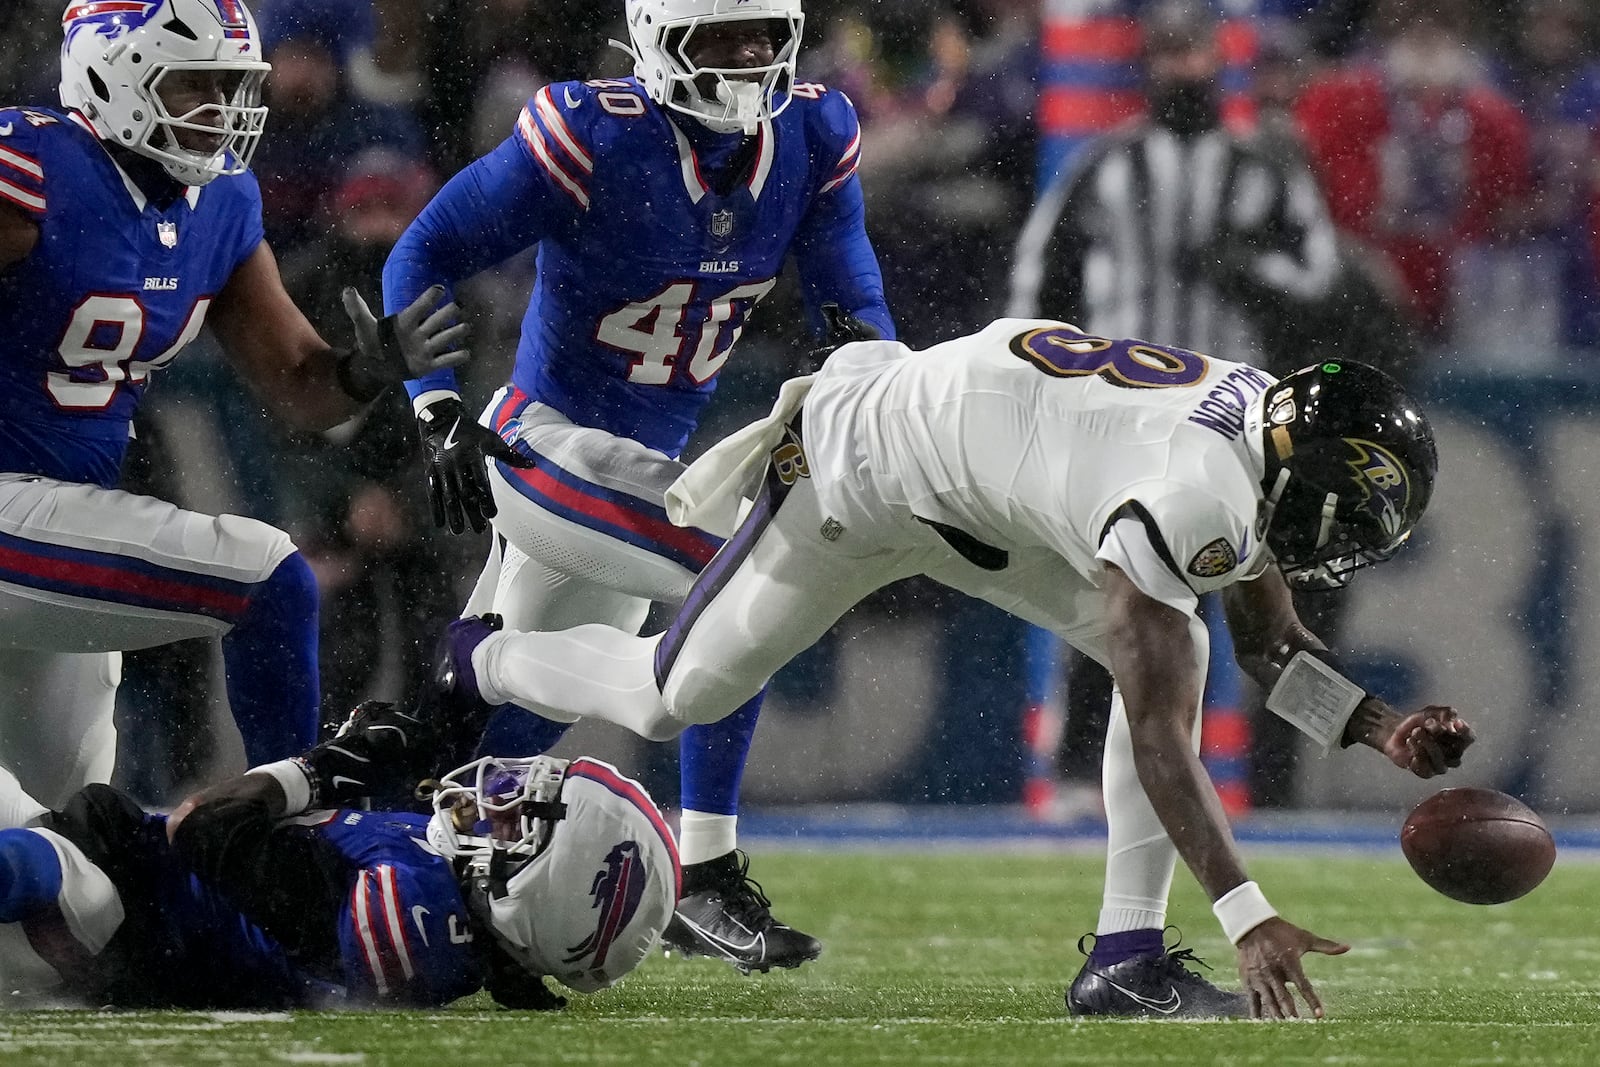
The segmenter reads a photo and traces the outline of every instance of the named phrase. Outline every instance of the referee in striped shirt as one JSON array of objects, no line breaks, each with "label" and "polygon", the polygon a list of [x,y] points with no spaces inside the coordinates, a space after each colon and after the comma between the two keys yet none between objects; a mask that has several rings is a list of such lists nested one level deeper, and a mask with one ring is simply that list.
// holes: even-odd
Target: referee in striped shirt
[{"label": "referee in striped shirt", "polygon": [[1014,269],[1011,315],[1064,318],[1099,336],[1137,337],[1289,372],[1299,365],[1279,366],[1262,344],[1262,323],[1329,297],[1339,271],[1335,234],[1314,176],[1308,170],[1261,151],[1220,124],[1220,57],[1213,20],[1200,3],[1164,0],[1143,19],[1143,63],[1150,116],[1086,147],[1041,197],[1021,236]]}]

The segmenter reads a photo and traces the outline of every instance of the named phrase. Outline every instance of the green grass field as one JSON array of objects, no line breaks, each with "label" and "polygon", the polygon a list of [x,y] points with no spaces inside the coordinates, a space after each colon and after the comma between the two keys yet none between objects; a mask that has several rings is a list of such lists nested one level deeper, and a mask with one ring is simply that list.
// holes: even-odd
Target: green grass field
[{"label": "green grass field", "polygon": [[[1061,993],[1079,965],[1074,942],[1091,925],[1099,897],[1099,858],[1075,853],[778,853],[762,848],[756,868],[789,920],[826,938],[825,956],[799,971],[744,978],[714,961],[653,958],[619,987],[545,1016],[504,1013],[478,997],[441,1012],[256,1015],[14,1011],[0,1016],[0,1064],[145,1065],[317,1063],[384,1064],[786,1065],[959,1064],[1182,1064],[1339,1065],[1600,1064],[1600,936],[1594,907],[1600,865],[1560,862],[1545,885],[1523,901],[1491,908],[1457,905],[1423,887],[1400,859],[1256,854],[1251,869],[1286,916],[1323,934],[1352,941],[1351,954],[1309,964],[1331,1016],[1318,1023],[1075,1021],[1065,1015]],[[1172,916],[1224,983],[1237,986],[1232,957],[1192,881],[1180,869]]]}]

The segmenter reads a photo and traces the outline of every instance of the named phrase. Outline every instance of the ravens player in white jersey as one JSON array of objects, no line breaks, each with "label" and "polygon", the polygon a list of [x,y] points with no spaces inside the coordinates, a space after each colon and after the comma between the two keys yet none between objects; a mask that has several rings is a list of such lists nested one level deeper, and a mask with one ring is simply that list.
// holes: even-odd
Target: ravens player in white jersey
[{"label": "ravens player in white jersey", "polygon": [[428,315],[440,295],[434,291],[380,330],[357,296],[346,296],[362,340],[356,352],[334,351],[288,299],[263,236],[259,190],[247,167],[267,115],[258,94],[266,73],[255,23],[239,0],[94,0],[66,5],[59,108],[0,107],[0,433],[0,760],[52,805],[87,783],[109,779],[115,747],[112,709],[121,651],[207,634],[221,636],[230,703],[252,763],[299,751],[313,739],[318,719],[316,587],[310,569],[283,532],[247,518],[198,514],[115,489],[133,414],[151,378],[209,326],[241,375],[282,418],[300,428],[327,428],[350,417],[389,382],[465,359],[449,314]]},{"label": "ravens player in white jersey", "polygon": [[506,633],[466,620],[456,623],[460,678],[487,701],[511,700],[554,717],[596,716],[658,739],[729,713],[864,595],[894,580],[922,573],[1042,626],[1111,667],[1117,690],[1105,760],[1106,787],[1125,801],[1108,814],[1109,851],[1136,854],[1149,870],[1146,908],[1163,917],[1176,856],[1184,857],[1237,950],[1246,993],[1223,992],[1187,968],[1189,951],[1162,950],[1108,967],[1086,964],[1067,993],[1073,1013],[1104,1013],[1109,1003],[1153,1015],[1296,1015],[1293,984],[1316,1015],[1323,1010],[1299,963],[1304,952],[1342,953],[1345,947],[1282,921],[1246,873],[1196,749],[1208,638],[1196,611],[1200,595],[1221,590],[1241,664],[1271,695],[1267,704],[1326,747],[1365,743],[1423,778],[1457,765],[1473,733],[1451,708],[1432,706],[1404,716],[1348,679],[1323,645],[1294,615],[1288,583],[1343,582],[1356,567],[1390,558],[1407,539],[1429,500],[1437,462],[1428,421],[1393,381],[1367,365],[1328,363],[1274,381],[1255,368],[1142,341],[1091,337],[1064,323],[1011,319],[920,353],[890,341],[845,345],[812,380],[790,382],[772,416],[711,449],[667,494],[674,518],[729,532],[742,495],[757,498],[663,637],[648,639],[593,625],[559,633]]},{"label": "ravens player in white jersey", "polygon": [[35,801],[0,767],[0,981],[16,1003],[67,1002],[124,1007],[281,1007],[438,1006],[485,988],[502,1007],[554,1009],[565,1003],[543,980],[585,993],[608,987],[643,960],[671,916],[680,876],[673,838],[659,810],[639,785],[596,759],[482,758],[430,783],[432,816],[346,807],[374,790],[409,788],[437,754],[438,734],[388,704],[361,705],[338,737],[294,758],[262,766],[186,800],[170,817],[146,812],[110,786],[90,785],[54,812]]},{"label": "ravens player in white jersey", "polygon": [[[429,285],[457,282],[529,246],[538,245],[538,280],[525,317],[510,384],[497,393],[477,425],[464,411],[451,374],[436,375],[409,386],[430,457],[436,520],[457,530],[493,518],[494,547],[466,613],[495,612],[517,629],[555,629],[599,622],[638,632],[651,601],[677,604],[721,542],[706,531],[675,527],[663,511],[662,492],[682,469],[677,460],[748,320],[792,254],[815,327],[855,337],[893,336],[878,266],[865,232],[859,183],[860,129],[852,103],[838,91],[794,79],[803,19],[798,0],[626,0],[634,78],[549,85],[528,102],[508,140],[453,178],[400,240],[385,270],[385,304],[403,308]],[[744,971],[796,966],[820,952],[818,941],[777,921],[736,850],[736,799],[761,696],[722,723],[689,730],[680,745],[686,894],[666,941],[677,950],[725,958]],[[482,750],[503,753],[540,752],[556,741],[560,728],[510,708],[492,720]]]}]

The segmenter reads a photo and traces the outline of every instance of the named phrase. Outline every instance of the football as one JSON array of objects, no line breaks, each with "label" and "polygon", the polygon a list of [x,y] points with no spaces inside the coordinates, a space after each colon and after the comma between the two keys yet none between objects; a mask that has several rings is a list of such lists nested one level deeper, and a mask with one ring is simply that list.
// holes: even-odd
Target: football
[{"label": "football", "polygon": [[1509,795],[1485,788],[1446,788],[1422,801],[1408,816],[1401,831],[1401,848],[1414,870],[1429,886],[1452,899],[1475,904],[1503,903],[1523,896],[1540,884],[1552,868],[1556,855],[1556,846],[1545,824],[1532,809]]}]

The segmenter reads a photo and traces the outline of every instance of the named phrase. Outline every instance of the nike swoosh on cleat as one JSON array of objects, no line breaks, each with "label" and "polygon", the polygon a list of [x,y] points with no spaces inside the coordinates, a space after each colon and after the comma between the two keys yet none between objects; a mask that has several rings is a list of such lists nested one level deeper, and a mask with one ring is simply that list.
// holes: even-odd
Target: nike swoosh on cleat
[{"label": "nike swoosh on cleat", "polygon": [[1175,988],[1169,987],[1169,995],[1159,1001],[1136,993],[1108,979],[1104,979],[1109,985],[1140,1005],[1162,1014],[1173,1014],[1181,1008],[1182,1004],[1181,996]]},{"label": "nike swoosh on cleat", "polygon": [[747,954],[759,948],[761,956],[765,956],[764,933],[756,933],[749,942],[742,945],[714,934],[680,915],[679,918],[692,930],[714,948],[732,958],[739,953]]}]

